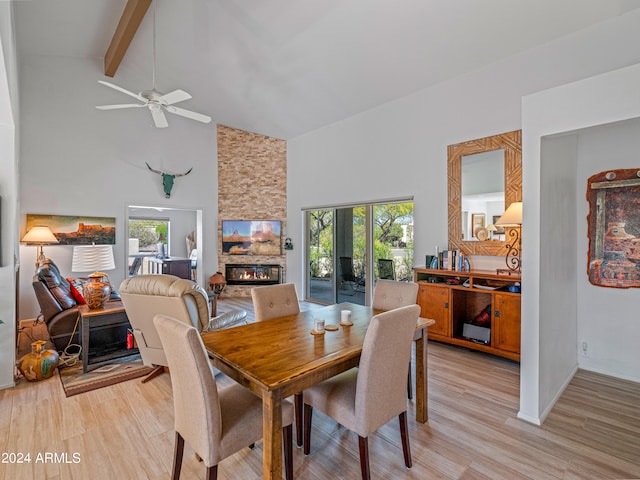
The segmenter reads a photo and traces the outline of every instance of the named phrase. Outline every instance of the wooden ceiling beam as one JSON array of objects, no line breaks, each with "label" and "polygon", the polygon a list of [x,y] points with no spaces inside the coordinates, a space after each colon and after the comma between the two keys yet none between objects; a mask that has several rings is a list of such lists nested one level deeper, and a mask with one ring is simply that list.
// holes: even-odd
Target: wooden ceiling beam
[{"label": "wooden ceiling beam", "polygon": [[114,76],[120,64],[152,1],[153,0],[128,0],[110,44],[105,55],[104,62],[104,75],[110,77]]}]

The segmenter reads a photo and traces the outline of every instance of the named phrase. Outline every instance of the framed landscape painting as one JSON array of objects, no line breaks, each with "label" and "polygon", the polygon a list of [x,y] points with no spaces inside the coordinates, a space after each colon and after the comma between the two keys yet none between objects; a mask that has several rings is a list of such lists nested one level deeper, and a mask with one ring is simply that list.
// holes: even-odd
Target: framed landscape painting
[{"label": "framed landscape painting", "polygon": [[34,226],[48,226],[61,245],[115,244],[115,217],[62,216],[58,215],[27,214],[26,219],[26,228],[25,232],[27,232]]}]

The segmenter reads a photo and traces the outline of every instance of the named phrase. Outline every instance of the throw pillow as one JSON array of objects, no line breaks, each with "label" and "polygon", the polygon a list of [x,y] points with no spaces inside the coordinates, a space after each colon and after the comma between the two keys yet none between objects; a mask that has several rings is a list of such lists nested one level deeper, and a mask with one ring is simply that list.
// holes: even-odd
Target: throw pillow
[{"label": "throw pillow", "polygon": [[83,287],[82,281],[72,278],[66,278],[70,286],[70,291],[75,300],[78,305],[87,304],[81,292]]}]

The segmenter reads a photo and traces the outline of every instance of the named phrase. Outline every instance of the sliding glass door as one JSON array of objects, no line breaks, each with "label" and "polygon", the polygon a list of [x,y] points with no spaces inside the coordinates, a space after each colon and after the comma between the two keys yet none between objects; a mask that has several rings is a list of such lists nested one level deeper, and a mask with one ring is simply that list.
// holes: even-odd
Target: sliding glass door
[{"label": "sliding glass door", "polygon": [[375,281],[379,278],[389,278],[399,280],[411,279],[413,257],[413,203],[411,198],[404,201],[385,202],[305,210],[305,221],[308,234],[306,248],[307,262],[305,300],[326,304],[348,302],[365,305],[370,303]]},{"label": "sliding glass door", "polygon": [[373,205],[373,219],[374,261],[375,279],[388,279],[400,281],[411,281],[413,277],[413,202],[405,202],[384,203]]},{"label": "sliding glass door", "polygon": [[307,292],[306,297],[315,301],[329,304],[334,302],[334,287],[335,283],[334,272],[334,222],[334,210],[330,209],[307,210],[305,221],[308,234],[307,249],[308,266],[307,271]]}]

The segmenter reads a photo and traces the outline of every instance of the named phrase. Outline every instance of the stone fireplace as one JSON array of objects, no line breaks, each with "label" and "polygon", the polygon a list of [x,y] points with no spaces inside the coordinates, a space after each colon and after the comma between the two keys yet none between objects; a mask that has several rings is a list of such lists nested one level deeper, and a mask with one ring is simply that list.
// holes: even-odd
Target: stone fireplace
[{"label": "stone fireplace", "polygon": [[227,285],[250,285],[254,286],[279,284],[281,281],[281,266],[277,264],[226,264],[225,269],[225,274]]},{"label": "stone fireplace", "polygon": [[[222,220],[243,220],[266,219],[281,221],[282,242],[288,236],[286,223],[287,211],[287,180],[286,141],[228,127],[218,124],[217,129],[218,165],[218,269],[225,274],[227,280],[224,295],[230,297],[250,297],[252,286],[282,283],[286,282],[286,254],[282,251],[274,254],[248,255],[233,254],[223,251],[222,234]],[[229,271],[227,267],[240,267],[240,275]],[[240,278],[243,274],[250,277],[261,277],[268,273],[269,278]],[[258,268],[247,270],[250,266]]]}]

